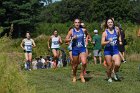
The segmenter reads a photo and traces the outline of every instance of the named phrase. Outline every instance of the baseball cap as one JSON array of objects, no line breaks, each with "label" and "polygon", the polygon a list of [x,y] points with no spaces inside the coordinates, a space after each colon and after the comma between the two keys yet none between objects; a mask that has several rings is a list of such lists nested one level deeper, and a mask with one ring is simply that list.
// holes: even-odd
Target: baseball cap
[{"label": "baseball cap", "polygon": [[94,30],[94,33],[98,33],[98,30]]}]

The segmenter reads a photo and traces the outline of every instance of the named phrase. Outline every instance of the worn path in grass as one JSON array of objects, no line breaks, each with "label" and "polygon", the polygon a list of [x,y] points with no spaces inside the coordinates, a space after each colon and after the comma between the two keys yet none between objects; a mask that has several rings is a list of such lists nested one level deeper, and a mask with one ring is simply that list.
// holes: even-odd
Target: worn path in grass
[{"label": "worn path in grass", "polygon": [[[72,83],[71,80],[71,71],[70,67],[62,68],[58,68],[57,70],[49,69],[38,70],[34,71],[26,72],[28,75],[28,83],[31,85],[35,85],[37,93],[140,93],[140,71],[138,68],[138,67],[140,64],[140,62],[129,62],[121,65],[120,74],[122,81],[118,82],[108,83],[106,80],[105,70],[103,66],[99,65],[88,64],[87,70],[86,81],[88,82],[84,83],[81,83],[79,79],[76,83]],[[80,74],[80,71],[77,72],[79,72],[78,75]]]}]

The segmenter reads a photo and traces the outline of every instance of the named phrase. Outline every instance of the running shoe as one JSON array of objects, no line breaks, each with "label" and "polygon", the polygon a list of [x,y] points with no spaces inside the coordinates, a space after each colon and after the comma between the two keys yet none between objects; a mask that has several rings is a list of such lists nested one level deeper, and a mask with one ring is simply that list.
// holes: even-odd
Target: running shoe
[{"label": "running shoe", "polygon": [[112,78],[109,78],[108,81],[110,83],[112,83]]},{"label": "running shoe", "polygon": [[118,78],[116,73],[114,73],[113,76],[115,81],[118,81]]},{"label": "running shoe", "polygon": [[82,84],[83,83],[85,83],[85,81],[84,76],[80,76]]},{"label": "running shoe", "polygon": [[76,77],[73,77],[72,82],[76,83],[74,82],[76,82]]},{"label": "running shoe", "polygon": [[124,60],[123,63],[126,63],[126,60]]},{"label": "running shoe", "polygon": [[31,71],[31,69],[28,70]]}]

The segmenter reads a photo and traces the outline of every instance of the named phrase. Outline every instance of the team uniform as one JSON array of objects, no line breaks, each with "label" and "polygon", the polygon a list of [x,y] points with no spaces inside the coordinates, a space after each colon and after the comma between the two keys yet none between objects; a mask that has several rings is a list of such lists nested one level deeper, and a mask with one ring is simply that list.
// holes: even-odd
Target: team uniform
[{"label": "team uniform", "polygon": [[24,44],[24,48],[25,48],[24,52],[27,53],[32,53],[32,45],[34,41],[32,40],[34,39],[27,39],[27,38],[23,40]]},{"label": "team uniform", "polygon": [[[30,54],[28,53],[32,53],[32,47],[34,40],[33,39],[29,39],[25,38],[24,40],[23,38],[24,50],[25,48],[24,52]],[[31,70],[31,61],[27,60],[25,64],[25,69],[30,70]]]},{"label": "team uniform", "polygon": [[59,36],[55,37],[56,36],[51,36],[52,41],[51,48],[52,49],[59,50],[60,46],[59,39],[61,38]]},{"label": "team uniform", "polygon": [[110,41],[108,40],[112,38],[112,41],[108,44],[105,46],[104,53],[105,57],[107,55],[111,55],[111,56],[115,55],[119,55],[118,42],[118,35],[115,29],[114,28],[114,33],[112,34],[110,34],[108,30],[105,31],[107,35],[108,36],[104,39],[107,41]]},{"label": "team uniform", "polygon": [[72,40],[71,40],[68,47],[69,52],[72,51]]},{"label": "team uniform", "polygon": [[85,52],[86,53],[85,43],[84,38],[84,32],[81,27],[78,33],[75,29],[74,27],[73,30],[72,34],[73,36],[77,36],[77,37],[74,41],[73,39],[72,46],[72,54],[73,56],[77,56],[81,53]]}]

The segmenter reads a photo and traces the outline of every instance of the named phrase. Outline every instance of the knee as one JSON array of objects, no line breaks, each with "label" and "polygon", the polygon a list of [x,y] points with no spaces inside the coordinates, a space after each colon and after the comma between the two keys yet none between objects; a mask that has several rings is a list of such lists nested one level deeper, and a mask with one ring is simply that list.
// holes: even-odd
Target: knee
[{"label": "knee", "polygon": [[55,58],[57,58],[57,55],[52,56]]},{"label": "knee", "polygon": [[28,60],[27,58],[26,62],[30,62],[29,58]]},{"label": "knee", "polygon": [[85,66],[86,66],[87,62],[82,62],[82,65]]},{"label": "knee", "polygon": [[113,66],[111,65],[109,65],[107,66],[108,70],[112,70],[113,68]]},{"label": "knee", "polygon": [[119,67],[120,65],[120,63],[115,63],[115,66]]},{"label": "knee", "polygon": [[108,66],[108,70],[111,70],[113,68],[110,66]]}]

